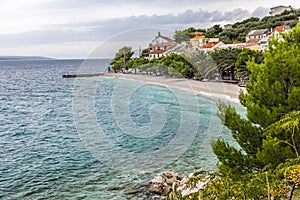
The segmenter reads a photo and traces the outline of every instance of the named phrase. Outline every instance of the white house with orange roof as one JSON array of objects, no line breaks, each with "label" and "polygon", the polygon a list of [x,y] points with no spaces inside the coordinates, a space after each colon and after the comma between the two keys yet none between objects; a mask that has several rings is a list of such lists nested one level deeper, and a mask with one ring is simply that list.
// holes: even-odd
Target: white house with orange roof
[{"label": "white house with orange roof", "polygon": [[194,50],[198,50],[202,49],[204,45],[210,44],[207,46],[211,46],[220,42],[219,38],[205,38],[205,36],[195,36],[195,37],[190,39],[190,44]]},{"label": "white house with orange roof", "polygon": [[274,28],[274,33],[273,33],[276,38],[279,38],[281,33],[286,33],[290,30],[292,29],[290,27],[286,25],[281,25],[283,26],[278,26]]},{"label": "white house with orange roof", "polygon": [[192,38],[191,37],[190,42],[191,46],[195,49],[197,49],[201,46],[204,45],[205,36],[196,36]]},{"label": "white house with orange roof", "polygon": [[224,43],[220,41],[211,41],[213,42],[208,42],[208,43],[202,46],[200,50],[205,51],[213,51],[215,49],[220,48],[223,44],[224,46]]},{"label": "white house with orange roof", "polygon": [[168,37],[164,36],[161,35],[159,31],[158,34],[152,42],[150,43],[149,48],[150,48],[149,57],[150,59],[157,58],[164,56],[168,50],[175,46],[176,44],[175,40],[172,39]]},{"label": "white house with orange roof", "polygon": [[258,43],[259,47],[260,45],[261,51],[265,51],[269,48],[268,47],[269,40],[271,36],[271,35],[264,38],[261,39]]}]

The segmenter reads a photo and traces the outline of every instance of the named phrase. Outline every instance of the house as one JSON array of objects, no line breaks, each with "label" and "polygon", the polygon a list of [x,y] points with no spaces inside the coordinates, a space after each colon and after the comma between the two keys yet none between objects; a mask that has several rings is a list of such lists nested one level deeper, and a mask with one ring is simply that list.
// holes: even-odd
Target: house
[{"label": "house", "polygon": [[223,44],[224,46],[224,43],[220,41],[216,42],[209,42],[201,47],[201,50],[204,51],[211,51],[215,49],[220,48]]},{"label": "house", "polygon": [[267,29],[261,29],[257,30],[254,30],[250,31],[246,37],[246,42],[248,43],[249,40],[254,39],[261,39],[267,37],[269,34],[270,36],[270,31]]},{"label": "house", "polygon": [[258,44],[246,44],[245,46],[241,46],[237,48],[248,49],[256,51],[261,51],[262,50],[260,45]]},{"label": "house", "polygon": [[224,44],[218,47],[221,49],[229,49],[232,48],[230,49],[237,48],[247,45],[246,44],[246,43],[239,43],[235,44]]},{"label": "house", "polygon": [[[253,38],[255,39],[251,39],[247,40],[246,45],[251,45],[258,44],[261,39],[261,38]],[[267,37],[263,37],[262,39],[265,38]]]},{"label": "house", "polygon": [[154,58],[158,58],[165,55],[165,51],[166,52],[170,49],[176,45],[176,42],[172,39],[168,37],[164,36],[161,35],[159,31],[158,34],[152,42],[150,43],[149,48],[150,50],[149,55],[150,59]]},{"label": "house", "polygon": [[195,36],[194,38],[190,39],[190,43],[193,49],[196,50],[200,49],[201,48],[205,45],[209,43],[218,43],[220,41],[219,38],[205,38],[205,36]]},{"label": "house", "polygon": [[166,56],[166,52],[168,51],[162,49],[160,50],[151,50],[149,53],[149,58],[151,59],[155,58],[159,58],[163,56]]},{"label": "house", "polygon": [[280,33],[285,33],[289,31],[290,30],[292,29],[288,26],[286,25],[282,25],[284,26],[279,26],[275,27],[274,32],[275,33],[273,33],[276,38],[279,38],[280,37]]},{"label": "house", "polygon": [[266,51],[268,49],[268,45],[269,39],[271,36],[267,36],[267,37],[261,39],[258,43],[258,44],[260,47],[262,51]]},{"label": "house", "polygon": [[208,43],[211,42],[218,42],[216,43],[220,42],[220,39],[219,38],[206,38],[208,39]]},{"label": "house", "polygon": [[225,30],[230,29],[232,28],[233,24],[227,24],[223,26],[225,27],[224,28]]},{"label": "house", "polygon": [[201,46],[201,44],[202,46],[204,42],[203,41],[205,40],[205,36],[195,36],[195,37],[190,39],[190,43],[193,48],[197,48]]},{"label": "house", "polygon": [[271,9],[269,13],[271,16],[274,16],[282,13],[287,10],[289,11],[293,9],[291,6],[285,6],[279,5],[281,6],[277,6],[272,8]]}]

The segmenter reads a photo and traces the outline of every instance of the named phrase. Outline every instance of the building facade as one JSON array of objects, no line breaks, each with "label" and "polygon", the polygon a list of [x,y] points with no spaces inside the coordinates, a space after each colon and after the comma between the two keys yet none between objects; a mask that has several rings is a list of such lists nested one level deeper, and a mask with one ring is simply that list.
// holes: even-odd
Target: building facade
[{"label": "building facade", "polygon": [[166,55],[166,52],[175,46],[176,44],[175,40],[172,39],[168,37],[164,36],[161,35],[159,31],[158,34],[152,42],[150,43],[149,48],[150,49],[149,56],[150,59],[157,58],[161,57],[162,56]]},{"label": "building facade", "polygon": [[281,6],[278,6],[271,8],[270,12],[268,13],[272,16],[274,16],[282,13],[287,10],[289,11],[293,9],[291,6],[285,6],[279,5]]}]

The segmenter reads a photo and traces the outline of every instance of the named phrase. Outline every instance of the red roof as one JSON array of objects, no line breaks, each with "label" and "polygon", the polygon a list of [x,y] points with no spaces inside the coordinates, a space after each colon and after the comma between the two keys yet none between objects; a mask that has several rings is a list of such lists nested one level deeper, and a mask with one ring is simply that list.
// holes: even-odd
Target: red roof
[{"label": "red roof", "polygon": [[150,53],[148,54],[161,54],[167,51],[165,50],[150,50]]},{"label": "red roof", "polygon": [[215,46],[215,45],[219,43],[220,42],[208,42],[207,44],[202,46],[202,48],[211,48]]},{"label": "red roof", "polygon": [[278,26],[274,29],[279,32],[283,32],[289,29],[289,26],[284,25],[282,26]]}]

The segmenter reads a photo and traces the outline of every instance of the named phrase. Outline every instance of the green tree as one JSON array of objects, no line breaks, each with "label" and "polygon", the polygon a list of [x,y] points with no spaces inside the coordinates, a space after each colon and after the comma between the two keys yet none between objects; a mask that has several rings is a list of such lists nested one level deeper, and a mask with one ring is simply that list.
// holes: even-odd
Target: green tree
[{"label": "green tree", "polygon": [[222,77],[222,79],[226,79],[229,75],[229,79],[232,80],[235,78],[236,70],[235,66],[238,58],[239,53],[243,50],[239,49],[234,49],[228,48],[230,49],[218,49],[214,51],[210,54],[215,62],[218,69]]},{"label": "green tree", "polygon": [[256,51],[248,49],[243,49],[239,54],[236,62],[235,65],[237,72],[237,76],[241,78],[246,79],[249,77],[250,72],[248,68],[246,63],[250,61],[254,61],[255,63],[259,64],[263,63],[264,59],[263,54],[261,51]]},{"label": "green tree", "polygon": [[205,34],[206,30],[204,29],[197,29],[193,27],[190,27],[190,28],[182,30],[183,31],[175,31],[174,37],[176,42],[179,43],[181,43],[185,41],[188,41],[195,36],[195,32],[204,32]]},{"label": "green tree", "polygon": [[118,50],[118,51],[115,55],[115,57],[111,60],[110,64],[116,73],[117,72],[122,71],[123,73],[123,68],[127,67],[126,66],[126,64],[131,58],[134,53],[133,51],[132,53],[132,48],[127,46],[125,46]]},{"label": "green tree", "polygon": [[142,50],[141,57],[148,57],[149,55],[150,49],[148,48],[146,48]]},{"label": "green tree", "polygon": [[[270,43],[270,50],[264,54],[265,61],[261,64],[257,64],[249,61],[248,66],[251,72],[250,77],[250,83],[246,85],[247,93],[241,93],[240,98],[241,104],[247,108],[247,119],[242,118],[231,106],[221,106],[219,113],[225,124],[231,131],[233,136],[239,144],[241,148],[241,155],[234,159],[228,158],[231,154],[236,154],[236,149],[224,141],[218,140],[212,148],[220,161],[225,160],[220,166],[224,166],[228,168],[237,169],[245,169],[240,172],[249,172],[255,169],[262,169],[266,164],[256,157],[263,148],[263,141],[265,138],[263,131],[269,126],[282,118],[286,114],[294,110],[300,110],[300,103],[298,99],[300,98],[300,57],[296,55],[300,55],[300,40],[299,36],[300,32],[300,23],[297,27],[287,34],[283,36],[283,40],[279,40],[273,39]],[[236,162],[237,159],[242,159],[238,162]],[[277,163],[273,163],[275,167]]]},{"label": "green tree", "polygon": [[181,43],[185,41],[188,41],[195,35],[191,32],[189,32],[184,30],[182,31],[175,31],[174,37],[176,42],[179,43]]},{"label": "green tree", "polygon": [[259,160],[260,160],[266,165],[270,165],[271,167],[276,166],[286,161],[287,159],[299,157],[300,149],[300,111],[293,111],[286,115],[280,120],[270,126],[266,130],[265,128],[264,134],[265,138],[263,142],[263,148],[259,151],[257,156]]},{"label": "green tree", "polygon": [[[168,75],[170,75],[179,77],[192,78],[194,77],[194,73],[193,66],[186,58],[180,55],[173,53],[169,55],[165,57],[165,56],[162,57],[157,60],[157,62],[164,66],[167,66],[173,68],[173,69],[168,68],[167,72],[171,72],[172,73]],[[176,70],[176,74],[175,72]]]},{"label": "green tree", "polygon": [[247,117],[253,124],[257,124],[264,128],[279,120],[282,117],[289,112],[295,110],[300,110],[300,105],[298,100],[300,96],[300,69],[299,71],[300,63],[300,40],[299,36],[300,32],[300,24],[298,24],[296,28],[295,28],[287,34],[283,34],[283,40],[277,40],[273,38],[269,45],[270,50],[264,54],[264,64],[258,64],[251,62],[247,65],[251,72],[250,79],[250,84],[247,85],[247,94],[242,93],[240,96],[241,103],[247,108]]},{"label": "green tree", "polygon": [[125,66],[128,70],[130,68],[135,70],[135,73],[137,73],[136,69],[140,68],[145,65],[149,63],[149,60],[148,59],[144,57],[139,57],[141,58],[135,58],[128,61],[125,65]]},{"label": "green tree", "polygon": [[218,37],[219,34],[223,31],[222,27],[218,24],[216,25],[215,25],[207,30],[205,36],[208,38],[213,38]]}]

